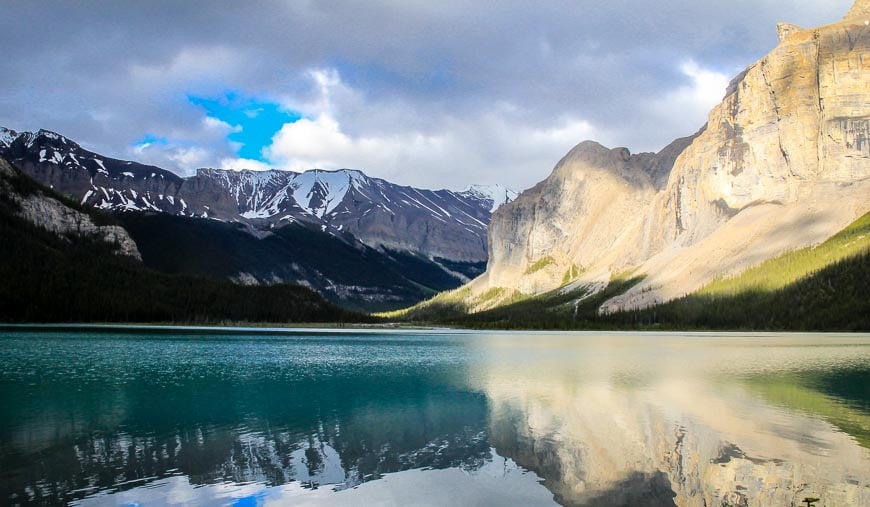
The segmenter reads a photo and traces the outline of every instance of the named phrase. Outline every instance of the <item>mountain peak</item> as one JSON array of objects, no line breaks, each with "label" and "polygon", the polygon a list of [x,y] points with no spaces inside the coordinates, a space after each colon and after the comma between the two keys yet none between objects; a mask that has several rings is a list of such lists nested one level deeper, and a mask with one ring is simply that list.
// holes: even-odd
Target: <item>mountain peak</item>
[{"label": "mountain peak", "polygon": [[865,22],[865,24],[870,24],[870,0],[856,0],[853,6],[843,19],[850,19],[858,17],[866,16],[869,18]]},{"label": "mountain peak", "polygon": [[6,147],[10,146],[13,141],[18,137],[18,133],[16,131],[0,126],[0,146],[4,146]]},{"label": "mountain peak", "polygon": [[79,145],[62,135],[52,131],[44,129],[40,129],[34,132],[26,131],[17,132],[11,129],[0,126],[0,145],[8,147],[17,139],[21,138],[28,147],[33,145],[38,139],[46,139],[50,141],[58,141],[60,144],[78,147]]}]

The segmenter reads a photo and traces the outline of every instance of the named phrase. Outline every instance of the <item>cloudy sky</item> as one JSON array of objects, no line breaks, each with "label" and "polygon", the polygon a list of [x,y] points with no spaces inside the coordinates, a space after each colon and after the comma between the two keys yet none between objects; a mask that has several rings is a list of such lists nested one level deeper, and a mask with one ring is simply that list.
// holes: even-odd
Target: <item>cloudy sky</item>
[{"label": "cloudy sky", "polygon": [[188,1],[62,1],[4,0],[0,20],[0,125],[17,130],[51,129],[68,136],[90,149],[111,156],[156,164],[184,175],[203,167],[310,169],[350,167],[403,184],[460,189],[471,183],[503,183],[521,190],[544,178],[563,154],[580,141],[588,139],[637,151],[657,151],[675,137],[691,134],[704,123],[708,109],[721,99],[729,78],[776,46],[776,21],[815,26],[841,19],[853,0],[575,0],[520,1],[510,0],[415,0],[210,2]]}]

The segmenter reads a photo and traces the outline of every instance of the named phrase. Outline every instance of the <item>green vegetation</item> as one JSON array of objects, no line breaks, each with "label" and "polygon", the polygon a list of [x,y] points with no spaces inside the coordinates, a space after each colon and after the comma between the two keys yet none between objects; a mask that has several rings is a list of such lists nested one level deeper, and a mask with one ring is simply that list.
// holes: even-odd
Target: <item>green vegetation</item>
[{"label": "green vegetation", "polygon": [[467,287],[457,289],[440,293],[432,298],[405,309],[382,313],[376,316],[391,320],[419,322],[440,322],[453,316],[466,314],[469,310],[469,300],[471,296],[471,289]]},{"label": "green vegetation", "polygon": [[502,287],[493,287],[476,297],[472,299],[471,306],[475,308],[487,308],[499,303],[504,304],[508,304],[523,299],[523,295],[519,291]]},{"label": "green vegetation", "polygon": [[750,291],[775,291],[794,283],[807,276],[841,260],[859,255],[870,250],[870,213],[867,213],[837,234],[818,246],[795,250],[764,262],[734,277],[718,279],[699,291],[698,295],[735,295]]},{"label": "green vegetation", "polygon": [[585,286],[571,291],[554,291],[534,297],[515,296],[508,304],[473,314],[455,317],[449,321],[450,324],[478,328],[511,329],[515,328],[542,329],[607,328],[613,327],[607,320],[598,315],[598,307],[606,300],[627,290],[632,286],[640,282],[642,278],[614,279],[604,290],[596,293],[590,293],[590,288]]},{"label": "green vegetation", "polygon": [[562,285],[566,285],[578,277],[582,274],[584,270],[580,268],[575,264],[572,264],[568,269],[564,275],[562,281]]},{"label": "green vegetation", "polygon": [[731,295],[694,294],[649,309],[632,312],[624,312],[608,316],[614,323],[633,326],[659,326],[682,329],[687,328],[781,330],[825,330],[870,331],[870,300],[866,291],[870,283],[870,251],[838,261],[796,282],[777,290],[749,290]]},{"label": "green vegetation", "polygon": [[545,256],[534,263],[526,269],[525,274],[528,275],[536,272],[541,270],[550,265],[555,263],[555,259],[551,256]]},{"label": "green vegetation", "polygon": [[[591,294],[586,286],[570,291],[557,290],[536,296],[523,295],[519,291],[503,288],[493,288],[474,298],[469,287],[442,294],[408,309],[381,315],[385,318],[420,323],[433,323],[474,328],[486,328],[509,329],[518,328],[541,329],[604,328],[614,327],[598,314],[597,309],[604,301],[623,292],[640,281],[639,277],[615,277],[603,291]],[[486,304],[499,300],[500,306],[469,313],[470,308],[487,308]]]},{"label": "green vegetation", "polygon": [[[626,291],[642,279],[630,271],[616,275],[604,290],[591,294],[590,286],[568,291],[561,289],[534,296],[514,294],[500,302],[501,306],[470,313],[481,308],[480,299],[493,299],[504,294],[503,289],[472,298],[469,290],[453,291],[448,296],[440,295],[425,303],[388,316],[410,321],[483,328],[578,329],[741,329],[774,330],[870,330],[870,299],[866,290],[870,285],[870,212],[822,244],[790,252],[769,260],[735,277],[716,280],[696,293],[649,309],[600,315],[597,310],[603,302]],[[572,267],[564,278],[565,283],[574,275]]]},{"label": "green vegetation", "polygon": [[470,288],[466,286],[458,289],[437,294],[435,297],[411,307],[396,311],[377,314],[378,317],[401,321],[441,323],[453,323],[454,318],[482,309],[490,308],[495,306],[512,304],[529,298],[517,290],[498,287],[491,288],[479,295],[473,296]]},{"label": "green vegetation", "polygon": [[[325,322],[370,321],[374,319],[338,308],[308,288],[282,284],[255,287],[235,285],[227,281],[212,280],[192,276],[172,275],[152,271],[133,259],[114,254],[113,246],[98,239],[74,236],[61,238],[17,216],[17,205],[6,192],[0,192],[0,277],[0,320],[7,322],[156,322],[179,323],[270,322]],[[38,186],[27,189],[20,173],[11,178],[2,178],[18,191],[23,188],[30,194],[51,192]],[[97,210],[87,210],[89,215],[99,217]]]},{"label": "green vegetation", "polygon": [[870,284],[870,212],[820,245],[793,251],[767,261],[735,277],[717,280],[696,293],[646,310],[619,313],[610,317],[615,323],[683,328],[794,330],[870,330],[870,298],[866,289]]}]

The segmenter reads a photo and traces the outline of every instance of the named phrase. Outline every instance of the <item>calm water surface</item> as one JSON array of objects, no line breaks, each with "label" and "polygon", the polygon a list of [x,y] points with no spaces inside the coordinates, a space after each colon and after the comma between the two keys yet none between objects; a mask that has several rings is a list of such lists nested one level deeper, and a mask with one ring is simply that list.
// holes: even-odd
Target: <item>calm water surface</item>
[{"label": "calm water surface", "polygon": [[0,504],[153,505],[798,505],[806,498],[820,498],[816,505],[870,505],[870,335],[808,335],[434,332],[306,332],[265,334],[126,330],[113,332],[0,331]]}]

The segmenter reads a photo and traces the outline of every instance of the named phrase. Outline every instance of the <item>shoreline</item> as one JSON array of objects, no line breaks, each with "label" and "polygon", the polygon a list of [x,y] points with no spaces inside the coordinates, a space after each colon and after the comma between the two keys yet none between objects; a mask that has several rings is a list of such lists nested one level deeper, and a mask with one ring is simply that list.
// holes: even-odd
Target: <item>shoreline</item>
[{"label": "shoreline", "polygon": [[359,324],[340,325],[336,323],[319,323],[220,325],[200,325],[153,323],[0,323],[0,332],[77,332],[114,333],[127,331],[153,335],[170,334],[193,335],[197,334],[226,335],[248,334],[261,335],[361,334],[378,334],[396,332],[422,332],[436,334],[470,333],[479,334],[489,333],[510,334],[556,334],[560,335],[583,334],[600,334],[605,335],[624,334],[659,335],[734,336],[746,337],[751,336],[810,335],[850,336],[859,337],[870,336],[870,332],[833,330],[825,331],[790,330],[760,330],[742,329],[732,330],[696,329],[579,329],[572,330],[560,329],[520,329],[476,328],[428,325],[406,325],[401,323]]}]

